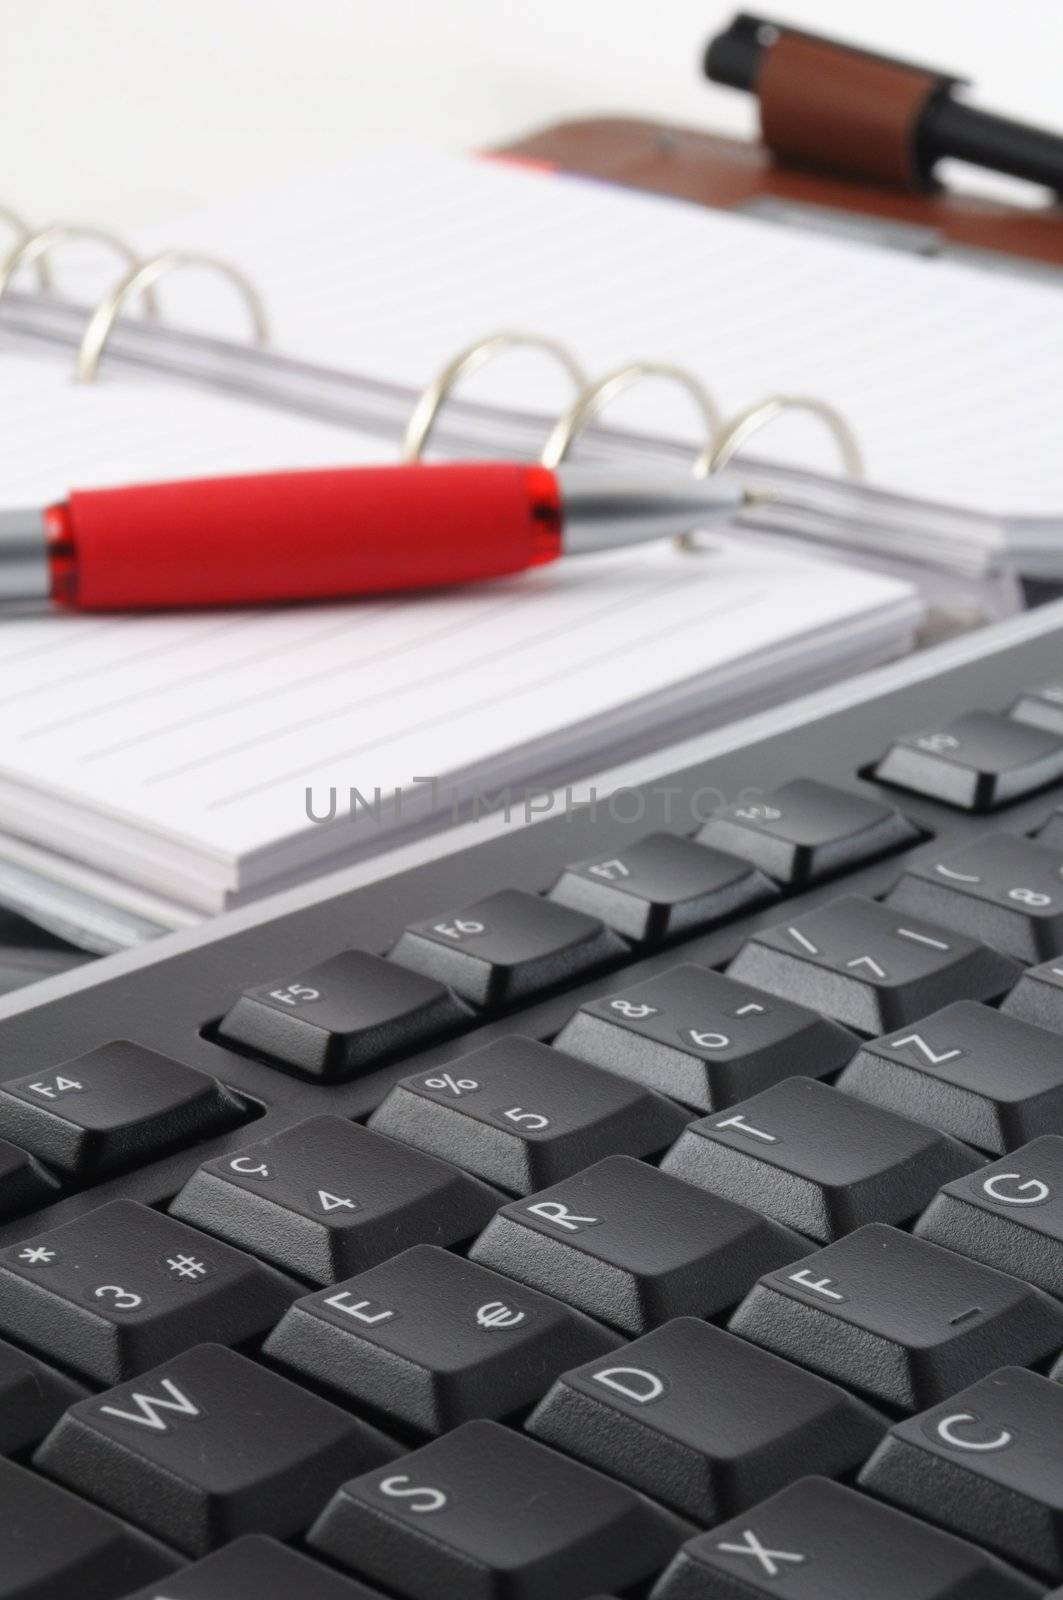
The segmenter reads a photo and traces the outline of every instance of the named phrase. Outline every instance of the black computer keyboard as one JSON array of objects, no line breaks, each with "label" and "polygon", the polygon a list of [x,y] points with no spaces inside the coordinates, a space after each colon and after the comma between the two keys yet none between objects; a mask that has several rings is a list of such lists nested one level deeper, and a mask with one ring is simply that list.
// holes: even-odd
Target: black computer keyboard
[{"label": "black computer keyboard", "polygon": [[520,828],[352,890],[347,876],[2,1002],[0,1050],[0,1600],[560,1600],[652,1595],[654,1600],[1016,1600],[1063,1586],[1063,621],[880,672],[831,711],[623,792],[615,801]]}]

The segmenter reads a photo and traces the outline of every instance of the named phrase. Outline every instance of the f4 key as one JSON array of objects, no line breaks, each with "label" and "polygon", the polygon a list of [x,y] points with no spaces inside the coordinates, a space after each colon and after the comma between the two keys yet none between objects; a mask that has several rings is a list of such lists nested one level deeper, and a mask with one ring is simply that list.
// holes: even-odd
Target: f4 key
[{"label": "f4 key", "polygon": [[129,1041],[114,1041],[58,1067],[21,1076],[0,1084],[0,1116],[6,1136],[49,1166],[83,1183],[152,1160],[173,1148],[193,1144],[249,1118],[243,1102],[209,1075]]}]

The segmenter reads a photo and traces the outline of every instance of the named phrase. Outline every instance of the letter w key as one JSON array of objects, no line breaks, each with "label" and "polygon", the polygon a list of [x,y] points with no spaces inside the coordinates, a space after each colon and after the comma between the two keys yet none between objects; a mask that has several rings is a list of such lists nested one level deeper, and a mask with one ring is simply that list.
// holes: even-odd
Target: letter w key
[{"label": "letter w key", "polygon": [[156,1432],[168,1432],[170,1424],[161,1413],[168,1412],[191,1419],[197,1419],[203,1414],[194,1402],[178,1388],[170,1378],[162,1378],[160,1386],[170,1398],[136,1392],[130,1398],[136,1410],[124,1410],[112,1405],[104,1405],[99,1408],[101,1413],[135,1426],[144,1427]]},{"label": "letter w key", "polygon": [[344,1411],[221,1344],[201,1343],[137,1379],[72,1405],[38,1450],[34,1464],[67,1487],[191,1558],[252,1531],[285,1540],[301,1535],[346,1473],[376,1469],[399,1453],[397,1444]]}]

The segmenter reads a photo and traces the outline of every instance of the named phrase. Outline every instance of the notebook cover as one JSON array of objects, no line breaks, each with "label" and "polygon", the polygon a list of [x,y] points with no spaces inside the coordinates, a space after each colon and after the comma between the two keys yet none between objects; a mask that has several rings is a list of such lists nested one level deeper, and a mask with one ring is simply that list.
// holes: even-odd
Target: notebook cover
[{"label": "notebook cover", "polygon": [[531,134],[494,153],[724,209],[767,200],[831,208],[892,222],[934,229],[954,244],[1063,266],[1063,207],[1028,208],[955,192],[914,193],[900,188],[858,182],[781,164],[759,144],[688,128],[630,118],[603,117],[563,122]]}]

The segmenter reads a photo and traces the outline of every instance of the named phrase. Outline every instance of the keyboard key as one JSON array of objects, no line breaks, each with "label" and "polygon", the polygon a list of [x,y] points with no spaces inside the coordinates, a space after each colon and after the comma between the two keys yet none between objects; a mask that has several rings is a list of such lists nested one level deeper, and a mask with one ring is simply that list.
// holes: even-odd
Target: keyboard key
[{"label": "keyboard key", "polygon": [[415,1051],[459,1031],[472,1017],[472,1011],[443,985],[370,953],[347,950],[292,979],[259,985],[244,992],[217,1028],[221,1039],[293,1071],[329,1081],[340,1081],[372,1068],[390,1057]]},{"label": "keyboard key", "polygon": [[604,1156],[615,1152],[645,1157],[662,1149],[676,1137],[688,1119],[685,1113],[662,1097],[533,1040],[514,1036],[499,1039],[450,1063],[446,1070],[430,1069],[397,1085],[370,1120],[369,1127],[421,1148],[514,1193],[526,1194],[563,1178]]},{"label": "keyboard key", "polygon": [[886,898],[886,904],[957,930],[1023,962],[1036,962],[1063,951],[1063,856],[1026,838],[1002,834],[987,836],[957,852],[913,864]]},{"label": "keyboard key", "polygon": [[1051,683],[1023,693],[1018,697],[1009,710],[1009,715],[1017,720],[1063,735],[1063,683]]},{"label": "keyboard key", "polygon": [[309,1544],[340,1565],[383,1584],[407,1600],[432,1600],[459,1595],[472,1600],[580,1600],[599,1586],[625,1590],[652,1576],[689,1532],[689,1526],[627,1488],[492,1421],[471,1422],[394,1463],[344,1484],[309,1533]]},{"label": "keyboard key", "polygon": [[[179,1564],[176,1555],[69,1492],[10,1461],[0,1460],[0,1600],[123,1600],[133,1588],[162,1579]],[[149,1592],[162,1598],[164,1585]]]},{"label": "keyboard key", "polygon": [[336,1407],[219,1344],[200,1344],[136,1379],[81,1402],[68,1411],[38,1449],[33,1463],[46,1473],[187,1554],[200,1555],[243,1533],[262,1532],[284,1538],[302,1531],[345,1473],[378,1465],[401,1453],[393,1441]]},{"label": "keyboard key", "polygon": [[803,1259],[763,1277],[731,1318],[730,1329],[873,1398],[907,1412],[933,1405],[1002,1364],[1030,1365],[1047,1359],[1063,1341],[1063,1306],[1024,1282],[882,1224],[871,1224]]},{"label": "keyboard key", "polygon": [[1063,737],[1006,716],[974,711],[941,728],[928,730],[897,740],[875,769],[875,779],[919,793],[948,805],[972,812],[987,812],[1015,802],[1045,786],[1063,781]]},{"label": "keyboard key", "polygon": [[694,965],[681,965],[631,987],[586,1003],[567,1023],[555,1041],[558,1048],[703,1111],[718,1110],[793,1073],[819,1077],[837,1072],[853,1055],[858,1041],[845,1028],[813,1011]]},{"label": "keyboard key", "polygon": [[18,1454],[39,1441],[69,1405],[84,1397],[86,1391],[82,1387],[32,1356],[0,1341],[0,1456]]},{"label": "keyboard key", "polygon": [[1058,852],[1063,849],[1063,810],[1057,810],[1038,832],[1036,836],[1038,843],[1047,848]]},{"label": "keyboard key", "polygon": [[852,896],[829,902],[788,923],[754,932],[728,969],[731,975],[827,1014],[867,1034],[881,1034],[914,1021],[956,998],[994,999],[1012,986],[1021,971],[1013,961],[966,937],[860,897]]},{"label": "keyboard key", "polygon": [[140,1591],[129,1600],[383,1600],[379,1593],[335,1572],[266,1536],[248,1535],[182,1569],[166,1581],[164,1594],[155,1586]]},{"label": "keyboard key", "polygon": [[606,1357],[601,1357],[561,1376],[525,1424],[532,1435],[624,1481],[700,1525],[710,1525],[734,1514],[809,1471],[846,1475],[862,1464],[888,1428],[887,1419],[834,1385],[719,1328],[692,1318],[678,1318]]},{"label": "keyboard key", "polygon": [[1021,1278],[1063,1300],[1063,1137],[1049,1135],[1037,1139],[974,1174],[947,1185],[930,1204],[914,1229],[917,1235]]},{"label": "keyboard key", "polygon": [[1001,1009],[1008,1015],[1026,1020],[1054,1033],[1063,1033],[1063,961],[1054,960],[1026,970],[1002,1003]]},{"label": "keyboard key", "polygon": [[208,1075],[135,1044],[118,1040],[54,1068],[40,1070],[0,1084],[0,1119],[6,1135],[52,1167],[85,1182],[152,1160],[170,1150],[197,1142],[245,1120],[249,1114],[241,1101]]},{"label": "keyboard key", "polygon": [[652,942],[692,932],[779,897],[778,890],[771,880],[749,862],[672,834],[658,833],[638,840],[620,853],[567,867],[549,893],[551,900],[597,917],[618,933],[636,942]]},{"label": "keyboard key", "polygon": [[944,1134],[855,1099],[812,1079],[793,1077],[725,1110],[692,1123],[662,1160],[661,1169],[718,1195],[751,1207],[816,1241],[827,1242],[872,1221],[902,1224],[915,1216],[943,1184],[982,1165],[982,1157]]},{"label": "keyboard key", "polygon": [[621,1341],[613,1334],[567,1306],[446,1251],[423,1244],[365,1273],[299,1301],[288,1311],[265,1345],[265,1354],[356,1407],[388,1414],[421,1433],[436,1434],[478,1417],[500,1418],[530,1406],[564,1368],[612,1351]]},{"label": "keyboard key", "polygon": [[935,1409],[895,1424],[860,1473],[859,1484],[886,1500],[987,1547],[1005,1559],[1030,1568],[1049,1580],[1063,1578],[1063,1456],[1058,1445],[1063,1433],[1063,1387],[1023,1368],[1007,1367],[987,1376]]},{"label": "keyboard key", "polygon": [[299,1291],[296,1285],[271,1269],[161,1213],[130,1200],[115,1200],[60,1226],[0,1250],[0,1331],[91,1379],[107,1385],[141,1371],[203,1337],[236,1344],[259,1336],[272,1326]]},{"label": "keyboard key", "polygon": [[415,924],[404,932],[389,956],[393,961],[445,984],[476,1005],[493,1007],[509,1004],[559,984],[572,982],[628,951],[623,941],[597,919],[526,891],[504,889],[456,913]]},{"label": "keyboard key", "polygon": [[754,800],[727,806],[708,819],[697,835],[697,841],[744,858],[790,889],[800,889],[843,871],[847,871],[920,839],[919,830],[895,809],[883,802],[827,785],[811,778],[795,779]]},{"label": "keyboard key", "polygon": [[241,1246],[313,1283],[325,1284],[349,1276],[422,1241],[451,1246],[475,1235],[503,1198],[494,1190],[450,1165],[340,1117],[323,1115],[299,1123],[259,1143],[219,1157],[201,1166],[170,1206],[171,1214]]},{"label": "keyboard key", "polygon": [[686,1544],[651,1592],[651,1600],[757,1600],[760,1596],[796,1600],[1040,1600],[1042,1587],[976,1546],[826,1478],[804,1478],[732,1521]]},{"label": "keyboard key", "polygon": [[745,1208],[717,1198],[627,1156],[613,1156],[531,1198],[516,1201],[499,1211],[472,1248],[471,1258],[568,1302],[590,1315],[628,1333],[640,1333],[678,1314],[713,1317],[734,1304],[761,1273],[807,1253],[804,1239]]},{"label": "keyboard key", "polygon": [[59,1184],[50,1172],[26,1151],[0,1138],[0,1220],[5,1220],[45,1205],[59,1196]]},{"label": "keyboard key", "polygon": [[990,1154],[999,1154],[1060,1126],[1063,1115],[1063,1058],[1058,1039],[1045,1030],[975,1002],[959,1001],[883,1038],[867,1041],[840,1076],[837,1087],[846,1093],[933,1126]]}]

